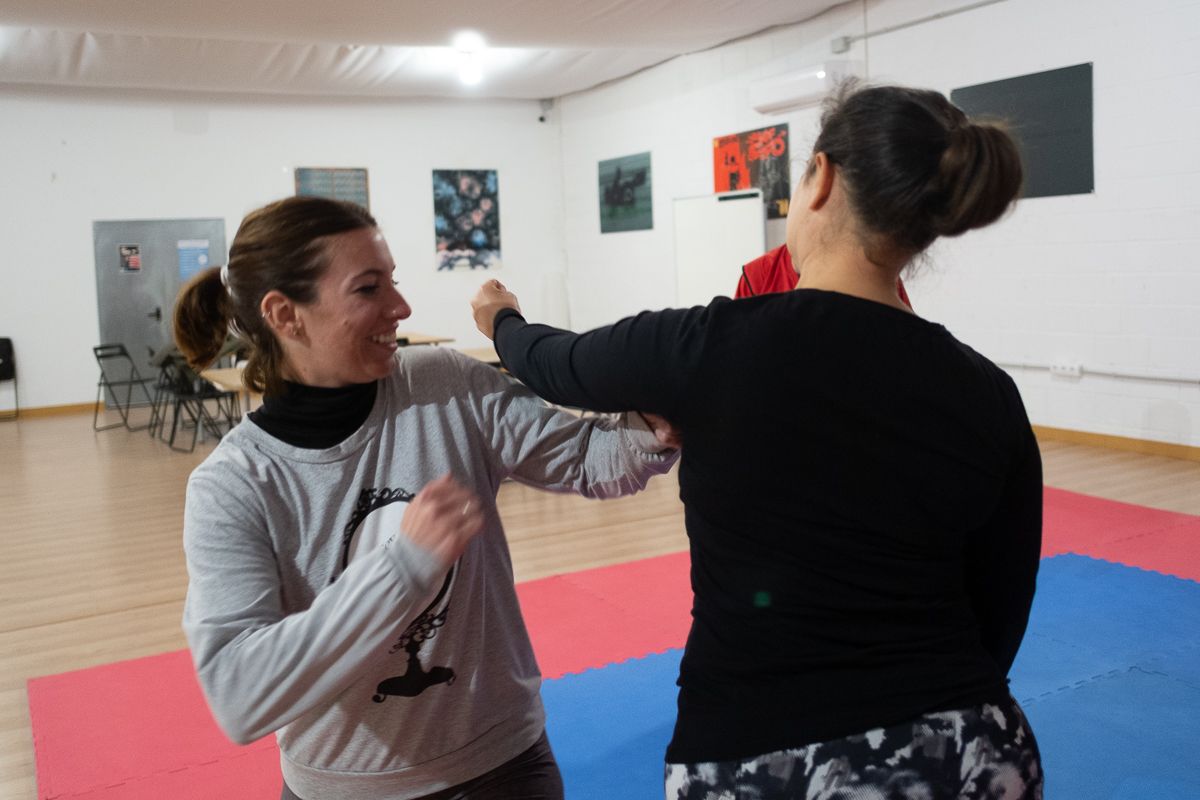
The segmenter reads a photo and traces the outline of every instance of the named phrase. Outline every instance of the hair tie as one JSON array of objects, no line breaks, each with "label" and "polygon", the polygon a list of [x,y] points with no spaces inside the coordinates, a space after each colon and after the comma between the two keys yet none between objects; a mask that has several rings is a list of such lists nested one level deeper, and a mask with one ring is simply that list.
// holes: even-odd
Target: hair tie
[{"label": "hair tie", "polygon": [[220,267],[220,280],[231,299],[236,299],[232,288],[229,281],[229,265],[226,263]]}]

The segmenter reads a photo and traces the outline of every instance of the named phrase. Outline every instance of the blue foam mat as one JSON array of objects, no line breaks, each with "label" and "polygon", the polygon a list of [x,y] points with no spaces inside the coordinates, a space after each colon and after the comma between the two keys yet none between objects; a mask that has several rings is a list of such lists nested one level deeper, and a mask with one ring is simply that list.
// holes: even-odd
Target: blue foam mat
[{"label": "blue foam mat", "polygon": [[[1012,674],[1012,694],[1022,701],[1040,743],[1047,777],[1047,797],[1056,800],[1200,800],[1200,583],[1075,555],[1062,555],[1043,561],[1029,630]],[[546,682],[543,689],[550,737],[563,772],[567,800],[659,800],[662,796],[663,754],[674,723],[678,649]]]},{"label": "blue foam mat", "polygon": [[1188,672],[1200,662],[1200,583],[1078,555],[1060,555],[1041,562],[1038,587],[1026,636],[1010,675],[1012,692],[1019,701],[1027,703],[1056,692],[1075,687],[1116,670],[1123,670],[1155,660],[1159,671]]},{"label": "blue foam mat", "polygon": [[1039,742],[1046,779],[1046,797],[1058,800],[1195,800],[1200,797],[1200,690],[1169,675],[1134,668],[1095,679],[1083,686],[1027,704],[1025,710]]},{"label": "blue foam mat", "polygon": [[568,800],[662,800],[664,753],[672,732],[676,711],[676,681],[682,650],[674,650],[544,682],[542,693],[547,712],[547,731],[561,769]]}]

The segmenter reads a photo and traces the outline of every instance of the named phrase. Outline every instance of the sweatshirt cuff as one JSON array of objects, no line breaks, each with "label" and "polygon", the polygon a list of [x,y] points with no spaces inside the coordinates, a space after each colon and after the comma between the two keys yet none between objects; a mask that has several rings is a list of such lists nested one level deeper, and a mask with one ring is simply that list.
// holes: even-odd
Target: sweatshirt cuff
[{"label": "sweatshirt cuff", "polygon": [[636,412],[624,412],[622,416],[624,424],[624,431],[632,447],[640,453],[653,456],[672,456],[678,453],[677,449],[659,442],[656,436],[642,415]]}]

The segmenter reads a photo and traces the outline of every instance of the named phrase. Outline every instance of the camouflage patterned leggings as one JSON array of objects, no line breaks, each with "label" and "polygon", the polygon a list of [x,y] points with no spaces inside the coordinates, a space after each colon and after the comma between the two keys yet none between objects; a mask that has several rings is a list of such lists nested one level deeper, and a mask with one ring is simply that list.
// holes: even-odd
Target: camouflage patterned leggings
[{"label": "camouflage patterned leggings", "polygon": [[1042,800],[1043,779],[1037,743],[1019,706],[1010,698],[1008,703],[928,714],[906,723],[796,749],[778,751],[739,761],[665,765],[666,800],[959,800]]}]

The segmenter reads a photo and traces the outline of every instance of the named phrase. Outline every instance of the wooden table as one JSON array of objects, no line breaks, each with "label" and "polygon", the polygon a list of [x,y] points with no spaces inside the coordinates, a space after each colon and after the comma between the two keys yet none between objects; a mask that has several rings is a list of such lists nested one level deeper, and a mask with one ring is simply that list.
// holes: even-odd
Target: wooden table
[{"label": "wooden table", "polygon": [[246,412],[252,411],[254,400],[261,400],[260,396],[252,392],[244,385],[242,376],[243,368],[239,366],[222,368],[214,368],[201,371],[200,376],[221,391],[238,393],[244,400]]},{"label": "wooden table", "polygon": [[398,343],[402,346],[425,345],[434,345],[453,342],[455,338],[449,337],[439,336],[407,331],[397,331],[396,337]]},{"label": "wooden table", "polygon": [[502,362],[493,347],[489,346],[484,347],[464,348],[459,349],[463,354],[493,366],[500,367]]}]

